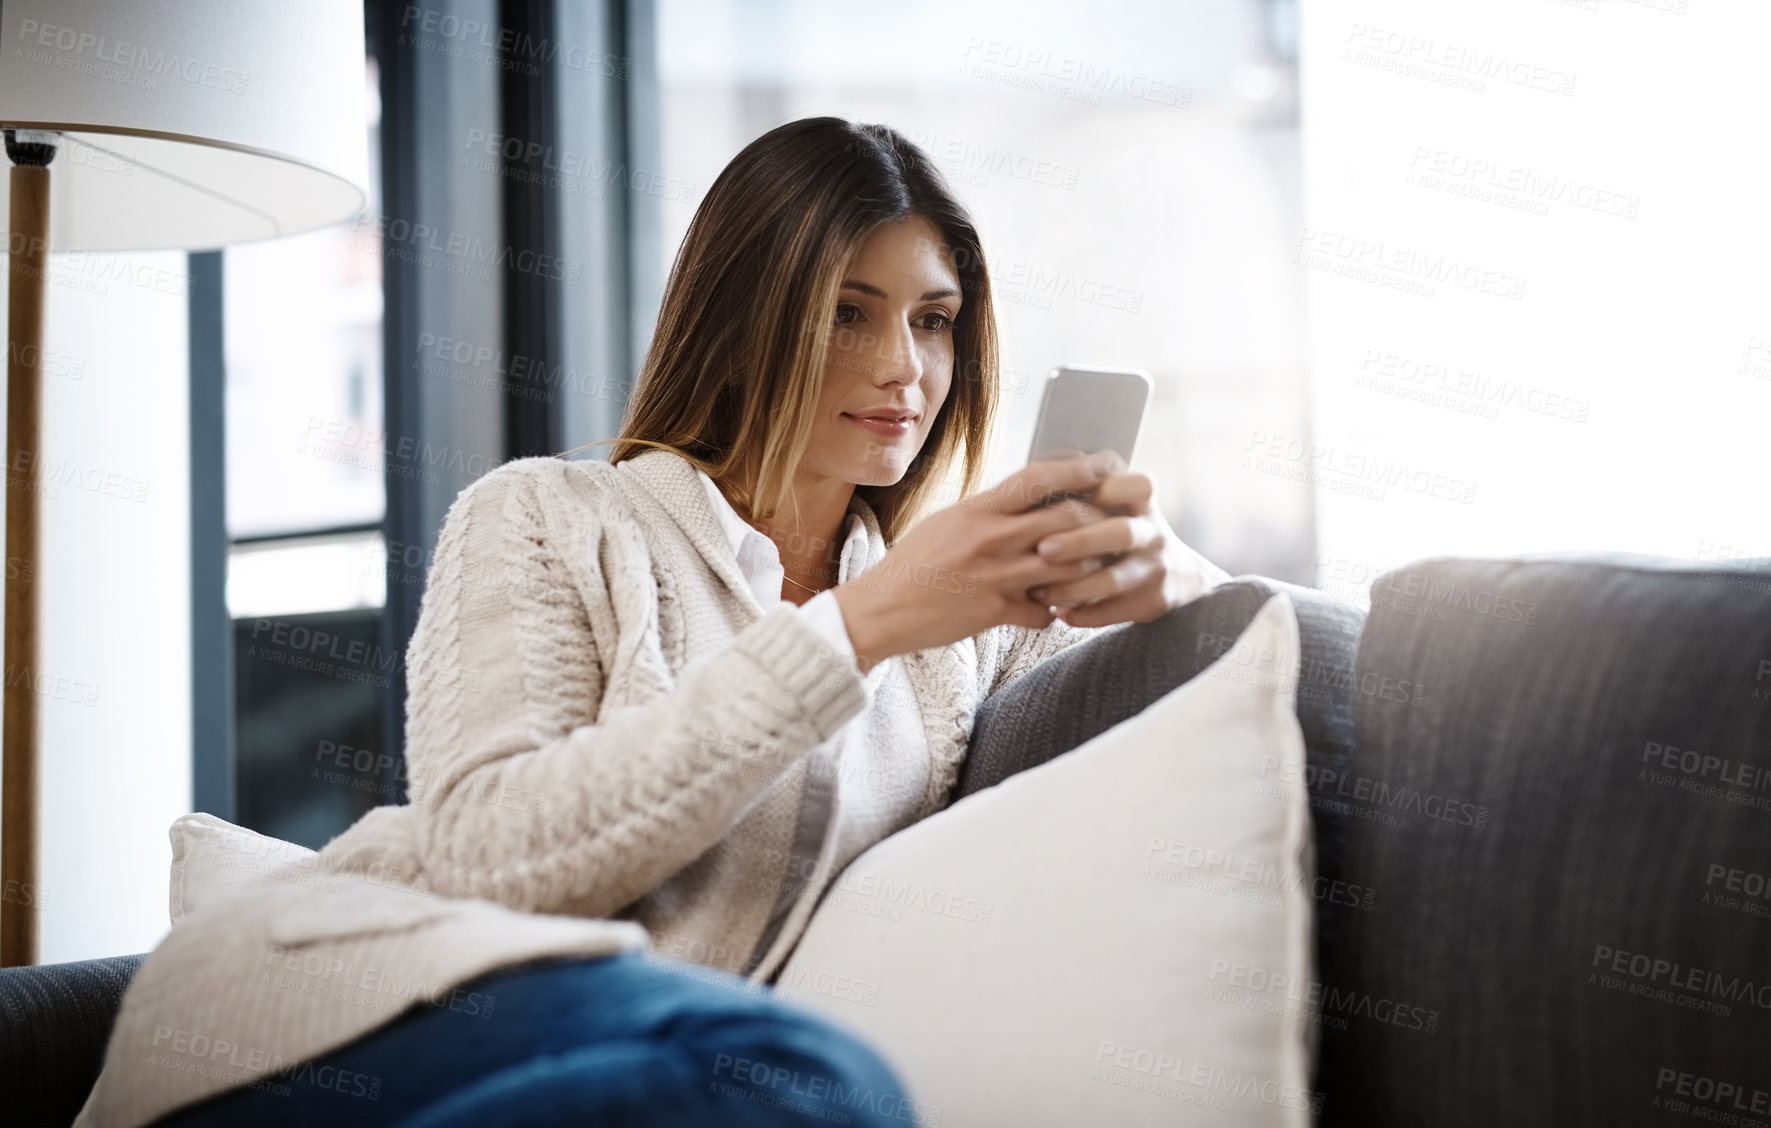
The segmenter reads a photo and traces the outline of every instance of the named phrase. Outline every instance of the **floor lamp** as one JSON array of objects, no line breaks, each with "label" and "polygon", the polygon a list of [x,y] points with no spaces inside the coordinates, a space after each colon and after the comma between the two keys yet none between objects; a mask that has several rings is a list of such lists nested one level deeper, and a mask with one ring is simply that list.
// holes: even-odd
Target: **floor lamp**
[{"label": "floor lamp", "polygon": [[38,673],[41,560],[39,538],[43,316],[53,251],[204,250],[311,230],[357,215],[368,197],[362,0],[84,0],[7,0],[0,12],[0,121],[10,162],[5,530],[3,768],[0,772],[0,873],[8,893],[0,903],[0,967],[36,963],[39,921],[31,891],[40,889],[38,847],[40,736]]}]

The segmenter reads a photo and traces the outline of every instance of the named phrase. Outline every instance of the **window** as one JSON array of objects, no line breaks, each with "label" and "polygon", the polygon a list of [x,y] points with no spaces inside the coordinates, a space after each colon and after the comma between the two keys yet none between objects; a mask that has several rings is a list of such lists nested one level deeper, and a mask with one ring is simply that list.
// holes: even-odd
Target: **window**
[{"label": "window", "polygon": [[1166,513],[1180,536],[1228,569],[1308,583],[1313,546],[1313,493],[1296,480],[1222,471],[1238,463],[1252,427],[1308,432],[1300,283],[1286,263],[1299,212],[1294,7],[1260,0],[1161,0],[1117,5],[1111,20],[1068,0],[1014,4],[906,3],[857,28],[852,10],[808,0],[753,5],[734,0],[662,0],[658,17],[662,184],[661,272],[679,244],[701,194],[742,145],[785,120],[824,113],[894,126],[930,153],[979,222],[993,274],[1007,370],[993,480],[1023,465],[1045,374],[1062,361],[1151,370],[1157,387],[1133,464],[1158,480]]},{"label": "window", "polygon": [[[1764,281],[1763,148],[1739,143],[1762,130],[1764,95],[1753,51],[1771,31],[1771,10],[1755,5],[1687,7],[1679,3],[1553,3],[1533,6],[1403,7],[1360,15],[1322,15],[1305,28],[1308,212],[1291,232],[1293,270],[1305,279],[1312,314],[1309,352],[1318,409],[1317,435],[1300,443],[1268,426],[1261,470],[1316,475],[1320,482],[1323,587],[1353,599],[1382,571],[1428,555],[1620,551],[1693,559],[1728,568],[1771,553],[1771,518],[1763,494],[1766,421],[1771,417],[1771,296]],[[1655,98],[1641,86],[1642,59],[1653,58]]]},{"label": "window", "polygon": [[[385,592],[381,523],[384,516],[381,245],[375,223],[356,223],[224,251],[223,344],[226,371],[228,604],[234,623],[236,822],[262,833],[317,848],[378,802],[394,798],[373,754],[365,771],[360,753],[379,748],[378,719],[390,664],[377,643],[377,623]],[[365,62],[369,114],[364,126],[372,181],[364,215],[379,215],[379,93],[375,59]]]}]

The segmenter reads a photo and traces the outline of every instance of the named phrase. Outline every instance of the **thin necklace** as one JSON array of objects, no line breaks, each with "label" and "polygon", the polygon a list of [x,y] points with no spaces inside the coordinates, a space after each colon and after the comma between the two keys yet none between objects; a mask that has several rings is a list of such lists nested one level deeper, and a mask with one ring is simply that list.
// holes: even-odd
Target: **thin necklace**
[{"label": "thin necklace", "polygon": [[786,581],[795,585],[814,594],[822,593],[830,588],[817,589],[813,589],[799,583],[784,573],[783,577]]}]

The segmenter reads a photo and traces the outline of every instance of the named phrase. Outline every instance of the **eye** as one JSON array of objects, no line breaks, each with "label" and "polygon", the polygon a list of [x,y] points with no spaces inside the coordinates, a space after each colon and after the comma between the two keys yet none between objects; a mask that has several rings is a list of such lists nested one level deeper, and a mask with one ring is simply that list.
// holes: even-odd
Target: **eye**
[{"label": "eye", "polygon": [[858,306],[848,303],[839,303],[835,312],[835,323],[840,325],[852,323],[861,314]]},{"label": "eye", "polygon": [[950,332],[954,326],[954,320],[943,312],[931,311],[918,319],[918,325],[925,330],[933,332]]}]

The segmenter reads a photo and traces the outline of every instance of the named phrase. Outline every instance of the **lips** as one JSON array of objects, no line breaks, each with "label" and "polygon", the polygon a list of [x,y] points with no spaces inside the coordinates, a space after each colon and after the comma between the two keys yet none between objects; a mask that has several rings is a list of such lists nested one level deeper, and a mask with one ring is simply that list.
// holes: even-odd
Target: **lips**
[{"label": "lips", "polygon": [[893,409],[876,409],[862,414],[844,413],[845,417],[860,427],[877,435],[893,438],[914,435],[914,422],[919,417],[916,413]]}]

